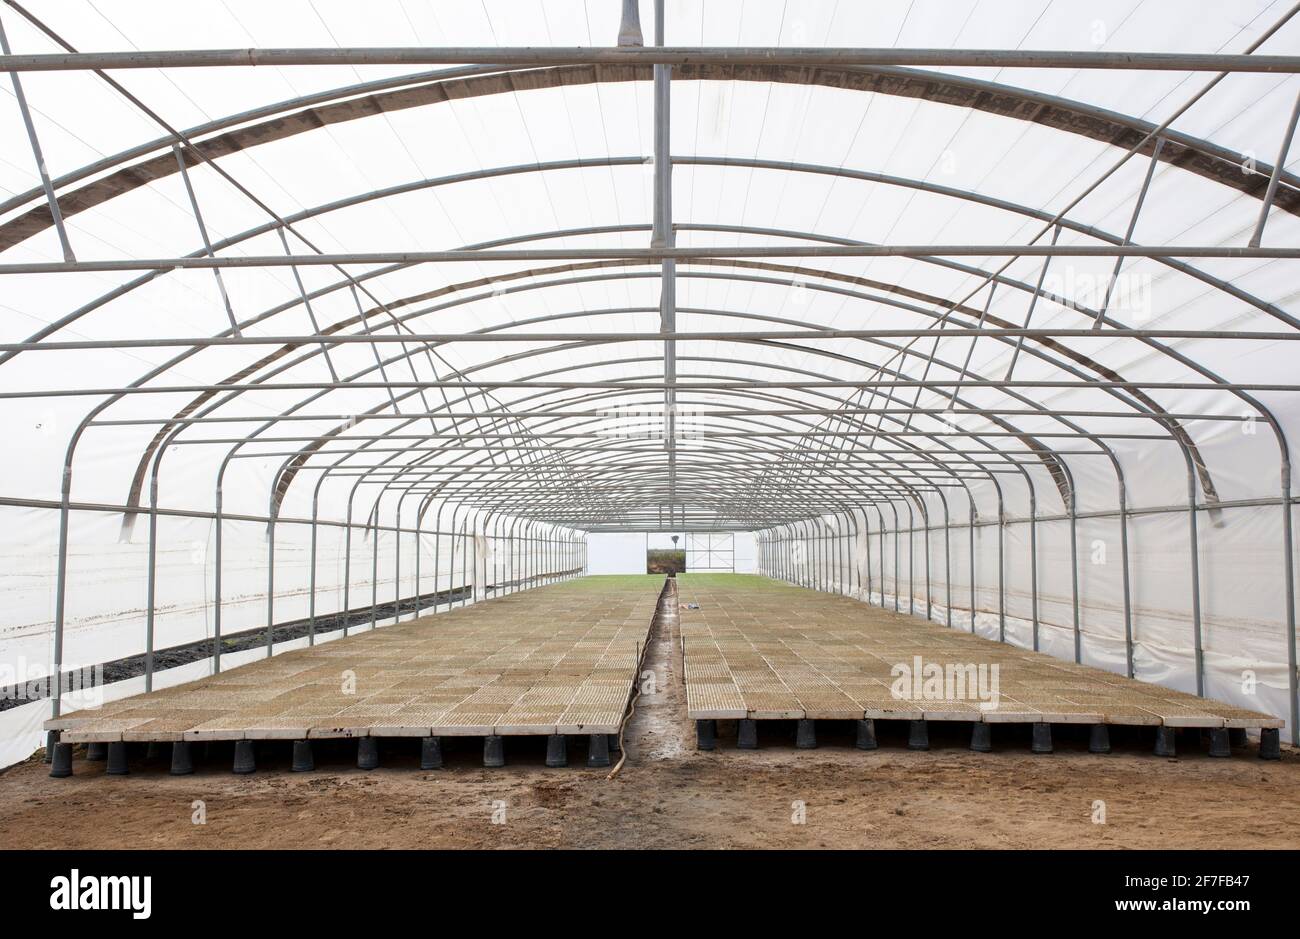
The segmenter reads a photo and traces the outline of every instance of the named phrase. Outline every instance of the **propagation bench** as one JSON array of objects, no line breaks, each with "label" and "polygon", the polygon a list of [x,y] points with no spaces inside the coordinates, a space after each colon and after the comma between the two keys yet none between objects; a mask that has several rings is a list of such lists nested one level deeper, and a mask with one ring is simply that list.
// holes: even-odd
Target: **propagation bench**
[{"label": "propagation bench", "polygon": [[853,600],[756,576],[730,575],[685,575],[679,578],[679,610],[688,714],[696,723],[699,749],[714,749],[717,720],[738,720],[738,748],[757,749],[760,721],[797,720],[797,747],[816,747],[816,720],[856,720],[858,745],[862,749],[876,748],[875,720],[908,720],[910,749],[929,749],[929,721],[968,721],[972,726],[971,749],[990,751],[994,725],[1031,724],[1034,752],[1052,752],[1052,724],[1091,724],[1090,750],[1108,753],[1110,725],[1154,727],[1157,755],[1174,756],[1176,728],[1208,730],[1211,756],[1230,756],[1233,744],[1244,744],[1247,728],[1260,731],[1260,757],[1276,759],[1280,753],[1278,718],[1009,645]]},{"label": "propagation bench", "polygon": [[485,766],[504,766],[504,740],[508,736],[547,735],[547,765],[567,764],[566,737],[588,735],[588,765],[609,765],[609,737],[620,729],[664,585],[658,577],[589,577],[513,594],[286,653],[188,683],[75,712],[47,721],[46,729],[61,732],[53,757],[52,776],[71,775],[72,744],[87,743],[89,758],[107,758],[109,774],[126,773],[128,743],[171,744],[173,774],[191,773],[190,744],[201,741],[235,741],[234,772],[255,770],[254,740],[294,741],[294,770],[312,769],[312,740],[357,738],[359,767],[378,765],[378,737],[420,738],[422,769],[441,766],[441,736],[482,736]]}]

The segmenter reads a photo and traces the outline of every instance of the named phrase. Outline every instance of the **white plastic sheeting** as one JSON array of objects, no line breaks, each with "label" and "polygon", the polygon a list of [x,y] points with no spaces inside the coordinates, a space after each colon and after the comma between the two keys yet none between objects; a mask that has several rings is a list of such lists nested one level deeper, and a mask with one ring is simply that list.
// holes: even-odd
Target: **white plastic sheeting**
[{"label": "white plastic sheeting", "polygon": [[[1273,258],[1136,258],[1090,257],[943,257],[701,258],[675,266],[675,415],[666,417],[661,265],[637,259],[313,265],[0,274],[0,344],[0,369],[0,414],[9,450],[0,487],[0,663],[51,665],[60,624],[64,664],[95,664],[142,653],[151,611],[156,649],[252,629],[471,587],[475,598],[583,569],[586,530],[758,531],[757,551],[734,559],[810,582],[855,593],[1024,645],[1074,657],[1095,665],[1197,690],[1197,614],[1203,691],[1291,718],[1295,678],[1283,505],[1285,456],[1300,438],[1294,359],[1297,262]],[[137,102],[89,70],[23,72],[20,77],[73,250],[81,261],[199,256],[207,252],[194,207],[218,258],[477,248],[644,249],[655,213],[655,115],[650,68],[439,66],[366,65],[123,70],[113,75]],[[1246,245],[1300,85],[1295,74],[1039,68],[711,67],[675,67],[670,90],[671,219],[679,248],[887,244]],[[899,0],[881,3],[669,0],[665,12],[667,45],[1224,52],[1297,53],[1300,30],[1283,2]],[[485,1],[482,5],[205,2],[186,4],[31,0],[30,12],[76,50],[408,46],[612,46],[620,26],[618,0]],[[0,80],[0,268],[64,258],[12,86]],[[1300,234],[1292,147],[1262,244],[1294,247]],[[62,51],[48,33],[7,6],[0,17],[14,53]],[[1025,325],[1096,333],[1019,339],[976,332]],[[1154,167],[1143,134],[1174,118]],[[813,328],[857,333],[776,338],[757,334]],[[1116,335],[1123,329],[1199,331],[1182,337]]]},{"label": "white plastic sheeting", "polygon": [[1128,520],[1130,578],[1127,640],[1122,560],[1118,517],[1078,518],[1076,528],[1077,556],[1071,557],[1068,519],[1038,520],[1036,554],[1031,552],[1028,520],[1008,518],[1003,525],[1001,566],[997,522],[975,527],[975,588],[972,608],[970,526],[931,527],[927,553],[925,528],[881,529],[874,513],[825,518],[759,535],[759,571],[811,587],[849,594],[883,606],[1068,659],[1075,660],[1075,584],[1070,572],[1078,570],[1078,661],[1125,675],[1131,653],[1133,677],[1289,718],[1286,599],[1281,553],[1272,547],[1282,538],[1277,506],[1236,506],[1204,513],[1198,535],[1201,673],[1199,686],[1187,509],[1133,512]]}]

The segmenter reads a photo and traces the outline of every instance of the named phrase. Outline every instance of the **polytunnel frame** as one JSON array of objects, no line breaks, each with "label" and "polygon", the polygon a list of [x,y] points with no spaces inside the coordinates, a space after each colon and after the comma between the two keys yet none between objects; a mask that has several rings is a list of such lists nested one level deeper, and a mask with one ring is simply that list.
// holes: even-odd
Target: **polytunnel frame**
[{"label": "polytunnel frame", "polygon": [[[268,589],[268,597],[270,598],[269,602],[273,602],[274,593],[272,589]],[[420,417],[413,417],[406,415],[406,421],[416,420]],[[353,454],[348,451],[343,451],[342,458],[347,458],[345,457]],[[261,453],[259,454],[247,454],[253,456],[264,456],[269,454]],[[274,540],[270,541],[270,546],[269,551],[274,551],[273,545],[273,541]],[[441,532],[441,522],[436,527],[438,532]],[[273,616],[268,616],[269,622],[274,622]],[[269,564],[269,571],[273,571],[273,564]],[[344,607],[348,607],[346,608],[350,610],[350,606],[348,606],[348,603],[344,602]],[[1005,620],[1005,606],[1002,610],[1002,614]],[[455,530],[455,523],[452,523],[452,532],[456,531]],[[150,490],[156,490],[156,485],[152,485]],[[291,455],[289,456],[295,455],[299,455],[295,453],[291,453],[285,455]],[[218,558],[218,568],[220,568],[220,558]],[[408,466],[403,468],[405,470],[409,470],[409,463]],[[356,487],[354,484],[354,489],[351,491],[355,493]],[[156,509],[156,506],[151,506],[151,509]],[[417,525],[416,531],[419,531],[419,525]],[[372,581],[372,590],[374,587],[374,581]],[[1032,486],[1031,480],[1029,482],[1027,476],[1027,481]],[[368,525],[376,524],[378,523],[368,523]],[[348,532],[350,532],[352,528],[348,528]],[[928,600],[928,588],[927,590],[927,602]],[[324,479],[324,475],[322,475],[321,479]],[[1000,575],[1000,581],[1003,579]],[[909,515],[910,513],[910,505],[909,507]],[[274,519],[274,515],[272,515],[272,519]],[[151,538],[151,546],[152,544],[152,536]],[[373,608],[373,600],[372,602],[372,610]],[[1021,471],[1023,473],[1023,467]],[[279,475],[277,474],[277,480]],[[220,603],[220,600],[216,601]],[[352,468],[357,468],[355,467],[349,467]],[[208,442],[207,440],[203,442]],[[156,519],[156,515],[154,515]],[[282,468],[283,471],[283,465]],[[315,499],[312,500],[315,501]],[[351,500],[350,503],[351,506]],[[927,604],[928,607],[928,601]],[[373,617],[372,620],[373,623]],[[441,468],[443,467],[438,467]],[[151,514],[152,516],[152,511]],[[1001,511],[1000,514],[1001,516]],[[928,553],[927,556],[928,558]],[[268,638],[269,640],[269,635]]]},{"label": "polytunnel frame", "polygon": [[[1160,67],[1160,68],[1198,68],[1198,69],[1209,69],[1209,68],[1222,68],[1224,71],[1219,75],[1220,80],[1226,72],[1240,70],[1264,70],[1264,69],[1277,69],[1282,71],[1296,71],[1296,57],[1257,57],[1252,62],[1248,56],[1168,56],[1143,55],[1117,57],[1109,54],[1087,54],[1087,53],[1029,53],[1020,55],[1005,52],[972,52],[967,50],[925,50],[924,54],[917,54],[915,50],[887,50],[886,52],[902,57],[901,61],[929,63],[929,64],[958,64],[964,61],[968,64],[987,64],[988,65],[1006,64],[1007,65],[1028,64],[1032,60],[1037,65],[1050,67]],[[1283,492],[1280,501],[1284,510],[1287,568],[1287,614],[1291,634],[1288,653],[1291,660],[1291,707],[1292,707],[1293,732],[1295,731],[1295,708],[1296,708],[1295,681],[1296,681],[1296,670],[1295,670],[1295,646],[1294,646],[1294,592],[1293,592],[1293,582],[1292,583],[1291,538],[1290,538],[1291,519],[1290,519],[1291,501],[1289,492],[1289,460],[1285,435],[1269,411],[1244,393],[1241,388],[1223,383],[1216,376],[1211,376],[1213,384],[1210,387],[1217,390],[1229,390],[1255,407],[1274,429],[1275,435],[1278,438],[1279,447],[1282,453],[1282,464],[1283,464]],[[1202,473],[1202,486],[1207,486],[1208,477],[1204,476],[1205,468],[1199,459],[1193,460],[1191,449],[1179,438],[1173,428],[1176,424],[1157,413],[1146,415],[1136,413],[1122,415],[1136,418],[1147,416],[1161,424],[1170,432],[1170,439],[1174,440],[1181,448],[1188,467],[1188,510],[1190,519],[1190,530],[1191,530],[1191,551],[1188,553],[1193,566],[1193,600],[1198,633],[1197,662],[1198,693],[1201,693],[1201,661],[1200,661],[1200,649],[1199,649],[1199,583],[1196,576],[1198,562],[1197,538],[1196,538],[1196,473]],[[707,62],[715,58],[718,64],[744,65],[745,55],[755,55],[751,50],[666,50],[649,56],[638,57],[654,64],[657,104],[660,88],[666,89],[669,75],[669,64],[680,61],[682,64],[691,64],[691,63]],[[1295,130],[1296,118],[1300,115],[1300,99],[1295,110],[1292,113],[1290,124],[1282,147],[1282,155],[1270,171],[1268,185],[1262,201],[1259,222],[1250,243],[1250,247],[1244,251],[1232,249],[1230,256],[1286,257],[1291,255],[1285,252],[1263,250],[1258,247],[1261,233],[1276,194],[1282,173],[1282,165],[1290,137]],[[931,601],[929,586],[930,568],[929,533],[931,528],[928,507],[918,493],[919,490],[912,484],[904,482],[901,470],[896,477],[893,473],[884,472],[883,479],[889,482],[881,492],[897,492],[904,495],[903,501],[909,515],[909,558],[914,550],[915,521],[912,516],[912,502],[915,501],[917,508],[921,511],[926,527],[923,529],[926,541],[926,607],[928,616]],[[788,60],[799,64],[842,64],[846,55],[853,58],[866,58],[872,61],[889,60],[889,55],[881,52],[881,50],[871,50],[867,55],[862,50],[762,50],[762,55],[755,61],[778,62]],[[670,220],[658,214],[666,203],[668,193],[660,182],[669,176],[672,164],[677,161],[663,159],[664,153],[658,148],[662,139],[666,145],[666,107],[663,109],[663,117],[661,118],[661,111],[656,107],[656,154],[660,159],[656,159],[656,189],[661,193],[656,200],[656,210],[657,210],[656,227],[660,232],[670,232],[678,228],[672,225]],[[81,432],[90,424],[89,416],[70,443],[64,472],[64,492],[61,507],[60,570],[59,569],[60,621],[62,612],[63,579],[66,573],[66,519],[70,500],[71,455]],[[1005,599],[1001,599],[1004,588],[1002,549],[1003,550],[1003,531],[1007,520],[1002,506],[1001,488],[993,471],[987,470],[989,480],[993,483],[998,496],[998,532],[999,532],[999,614],[1002,621],[1002,638],[1005,639]],[[671,247],[667,251],[662,248],[657,252],[652,248],[651,251],[644,252],[644,257],[648,260],[659,259],[664,267],[664,290],[666,295],[671,295],[671,281],[677,275],[671,270],[678,256],[685,261],[693,258],[692,252],[674,252]],[[1156,133],[1151,162],[1145,183],[1136,200],[1133,222],[1130,223],[1128,234],[1119,244],[1119,249],[1129,249],[1133,247],[1129,239],[1146,190],[1146,184],[1150,184],[1151,172],[1159,158],[1166,138]],[[159,512],[157,505],[157,468],[165,448],[160,448],[154,460],[154,472],[151,475],[151,485],[150,486],[150,507],[149,514],[151,519],[150,549],[151,549],[151,558],[150,558],[150,578],[153,577],[154,530]],[[20,97],[21,91],[18,81],[17,69],[41,66],[36,60],[45,59],[45,64],[50,64],[51,60],[58,58],[50,56],[9,56],[6,48],[5,70],[9,70]],[[1073,482],[1069,484],[1069,507],[1071,520],[1071,549],[1076,584],[1074,598],[1076,619],[1076,660],[1078,656],[1078,625],[1077,625],[1078,616],[1078,595],[1077,595],[1077,546],[1073,528],[1077,516]],[[74,67],[91,67],[85,63],[98,60],[101,64],[108,64],[108,60],[112,59],[112,64],[115,66],[127,63],[128,58],[116,53],[64,56],[65,64],[54,67],[66,67],[67,64],[73,64],[73,60],[78,60],[80,64],[75,64]],[[59,200],[55,197],[54,186],[48,178],[43,175],[42,182],[47,196],[51,215],[60,232],[65,247],[65,257],[71,257],[70,246],[68,246],[66,235],[63,233],[60,211],[59,211]],[[227,265],[220,263],[216,257],[213,246],[206,244],[207,236],[203,228],[199,207],[190,190],[193,209],[205,242],[204,256],[213,264],[197,264],[192,266],[210,266],[219,279],[220,268]],[[200,51],[198,53],[154,53],[141,54],[146,60],[149,56],[162,57],[169,61],[159,61],[159,64],[195,64],[194,60],[208,54]],[[667,319],[674,311],[670,301],[666,310],[661,310],[661,312],[666,312],[663,336],[654,338],[665,338],[665,362],[672,363],[675,360],[673,335],[669,328],[670,320]],[[1116,256],[1116,271],[1122,263],[1125,256],[1147,256],[1147,257],[1163,258],[1165,260],[1173,260],[1162,254],[1163,249],[1117,250],[1112,253]],[[1114,464],[1119,479],[1119,498],[1120,498],[1119,518],[1122,526],[1125,524],[1127,509],[1124,500],[1122,469],[1112,453],[1105,447],[1104,444],[1101,445]],[[271,496],[271,510],[268,513],[269,542],[271,557],[274,558],[274,528],[278,512],[277,494],[273,487]],[[194,149],[194,145],[179,133],[173,133],[173,146],[178,165],[188,187],[188,178],[185,172],[185,161],[181,157],[180,143],[185,143],[188,149]],[[1002,253],[1013,258],[1037,253],[1045,256],[1050,261],[1050,256],[1069,255],[1076,252],[1056,250],[1055,237],[1051,250],[1017,250],[1013,255],[1009,250]],[[1031,501],[1030,522],[1031,523],[1031,533],[1038,518],[1035,505],[1035,494],[1032,480],[1024,467],[1014,460],[1017,470],[1024,476],[1030,492]],[[524,55],[536,54],[539,50],[524,50],[523,52],[512,50],[509,55],[496,55],[497,50],[493,50],[493,54],[484,57],[486,59],[499,59],[501,62],[513,61],[521,64]],[[874,252],[866,252],[865,255],[853,251],[836,253],[827,251],[816,252],[796,251],[791,253],[795,256],[824,256],[833,257],[833,256],[875,256]],[[579,50],[580,56],[572,61],[582,63],[600,62],[607,55],[599,50]],[[365,49],[358,53],[356,50],[330,50],[330,61],[350,61],[358,55],[364,55]],[[942,495],[942,487],[931,483],[932,490],[939,494],[945,513],[945,563],[947,563],[948,538],[948,513],[946,499]],[[934,352],[927,359],[926,371],[921,381],[914,383],[917,389],[917,402],[922,391],[937,384],[926,381],[930,365],[934,362]],[[745,250],[735,249],[736,257],[788,256],[777,252],[764,252],[758,249]],[[969,370],[970,353],[968,352],[966,364],[963,366],[951,397],[951,405],[955,405],[957,401],[957,389],[963,384]],[[572,51],[541,51],[542,57],[557,64],[564,64],[565,56],[572,54]],[[886,502],[895,516],[895,526],[894,526],[895,535],[895,557],[898,553],[898,541],[901,531],[893,495]],[[380,506],[383,498],[383,492],[378,496],[372,509],[373,529],[378,538]],[[667,413],[671,413],[677,386],[671,381],[667,382],[665,387],[666,404],[668,405]],[[826,524],[821,515],[791,523],[781,523],[788,528],[790,524],[800,524],[800,525],[813,525],[824,526]],[[63,269],[117,269],[96,266],[94,261],[87,266],[78,262],[66,261]],[[1026,329],[1017,336],[1016,349],[1013,356],[1013,368],[1015,357],[1020,354],[1025,337],[1038,338]],[[912,417],[915,414],[926,414],[932,417],[939,409],[920,409],[913,405],[906,426],[910,429]],[[914,612],[915,590],[915,564],[909,559],[909,576],[913,578],[913,587],[909,590],[911,596],[908,598]],[[979,337],[992,334],[984,333],[983,324],[985,322],[982,316],[977,327],[972,333],[971,350]],[[282,61],[296,61],[292,50],[277,50],[273,51],[273,57],[277,56]],[[33,150],[37,154],[39,160],[39,145],[29,120],[26,124]],[[969,493],[969,487],[966,487],[971,504],[972,518],[969,526],[972,539],[976,525],[974,498]],[[401,503],[407,498],[405,493],[398,499],[394,530],[400,532]],[[979,413],[987,419],[993,413],[1003,413],[1001,409],[963,410],[963,413]],[[662,35],[663,16],[662,2],[657,4],[657,24],[660,35]],[[874,473],[880,467],[872,466],[867,478],[870,479],[873,488],[881,481]],[[719,258],[729,256],[733,252],[724,248],[723,250],[709,249],[709,253]],[[322,259],[319,263],[333,263],[342,272],[340,264],[349,258],[338,258]],[[934,331],[917,331],[916,339],[923,335],[935,336],[935,346],[938,344],[939,336],[946,335],[944,332],[936,335]],[[527,257],[544,257],[547,256],[545,252],[518,252],[518,257],[527,258]],[[825,412],[825,416],[834,415],[837,422],[845,421],[838,408]],[[7,265],[8,272],[17,272],[23,268],[39,269],[37,266],[23,266],[23,265]],[[300,293],[302,294],[301,301],[310,313],[310,304],[301,284],[298,280]],[[1126,617],[1127,613],[1127,578],[1129,577],[1127,557],[1124,560],[1124,576],[1125,576]],[[1197,366],[1193,361],[1185,360],[1183,363],[1206,376],[1207,371]],[[1229,256],[1230,255],[1208,252],[1205,253],[1186,253],[1184,256]],[[447,260],[461,260],[447,252],[428,253],[429,257],[445,255]],[[635,3],[624,2],[624,14],[627,17],[629,12],[635,13]],[[619,255],[631,260],[642,255],[640,252],[632,253],[631,252],[618,252]],[[872,433],[872,446],[878,436],[891,436],[883,433],[878,425]],[[1041,445],[1036,439],[1043,434],[1030,434],[1038,451],[1037,455],[1042,456]],[[856,538],[856,519],[851,508],[844,516],[852,521]],[[416,522],[415,534],[417,539],[417,566],[418,566],[418,545],[421,532],[419,519]],[[1096,326],[1100,328],[1105,314],[1105,306],[1098,312]],[[799,503],[800,510],[810,510],[817,505],[815,502]],[[879,515],[879,501],[875,497],[863,504],[873,506]],[[881,555],[881,599],[883,600],[884,556]],[[1125,388],[1151,387],[1142,383],[1121,383]],[[327,339],[318,329],[316,335],[304,338],[314,341]],[[986,282],[996,286],[999,271],[991,274]],[[277,481],[295,457],[289,457],[281,469],[281,472],[276,476]],[[606,341],[636,341],[635,339],[623,339],[623,338],[602,338],[596,342],[606,342]],[[541,351],[539,354],[548,354],[553,351],[563,351],[565,346],[559,346]],[[234,335],[240,335],[237,323],[231,313],[231,322]],[[254,51],[249,53],[249,63],[254,58],[261,60],[262,52]],[[627,31],[628,21],[625,18],[624,31],[620,34],[620,43],[629,35]],[[880,387],[900,387],[900,381],[881,383]],[[340,456],[339,460],[336,461],[336,465],[355,455],[357,451]],[[270,563],[268,572],[269,583],[273,583],[274,563]],[[287,241],[284,240],[283,229],[288,226],[281,219],[280,234],[287,251]],[[1151,135],[1131,149],[1129,155],[1138,151],[1144,142],[1150,139]],[[1279,27],[1276,26],[1256,42],[1256,47]],[[941,464],[945,470],[956,479],[956,476],[950,464]],[[941,435],[931,434],[919,434],[931,440],[940,440]],[[412,417],[410,414],[395,414],[391,415],[392,418],[400,418],[408,420]],[[12,5],[34,22],[41,24],[11,1]],[[1085,431],[1081,434],[1099,442],[1098,438],[1112,435],[1088,435]],[[313,499],[313,544],[315,539],[315,499]],[[457,508],[453,512],[452,530],[455,529],[455,517],[462,503],[458,501]],[[226,390],[223,385],[208,386],[209,391]],[[355,296],[357,290],[357,281],[348,276]],[[1199,420],[1199,419],[1209,419],[1210,415],[1191,415],[1190,419]],[[363,474],[352,488],[353,494],[367,474]],[[21,350],[17,348],[6,348],[6,357]],[[270,589],[268,599],[271,610],[273,609],[274,595]],[[453,55],[442,59],[433,59],[432,61],[458,61]],[[348,536],[350,540],[352,526],[350,517],[346,526]],[[918,256],[915,251],[897,252],[905,256]],[[752,339],[748,337],[744,341],[770,342],[771,339]],[[927,457],[934,459],[930,452],[918,448],[917,453],[924,453]],[[310,263],[307,259],[292,258],[290,263],[295,264],[301,261]],[[325,351],[326,343],[323,340],[320,348],[328,361],[328,354]],[[867,539],[868,546],[868,567],[866,568],[870,579],[869,537]],[[140,55],[130,62],[132,65],[141,65]],[[396,410],[396,396],[392,396],[392,386],[390,383],[387,383]],[[870,411],[870,413],[878,413],[882,422],[885,416],[885,411]],[[1121,416],[1117,414],[1099,412],[1097,414],[1108,417]],[[233,59],[228,64],[249,64],[240,60]],[[1003,457],[1013,451],[994,450]],[[1057,463],[1068,474],[1068,466],[1058,460]],[[1035,640],[1037,623],[1036,621],[1037,598],[1035,593]],[[197,421],[186,420],[182,430]],[[884,533],[884,517],[881,515],[881,537]],[[1139,331],[1127,331],[1133,334],[1135,338],[1141,338]],[[975,604],[972,603],[972,629],[975,614]],[[268,621],[268,639],[274,622]],[[762,367],[775,368],[772,363],[761,363]],[[359,58],[358,61],[379,61],[373,58]],[[439,503],[439,518],[446,501]],[[152,622],[152,587],[149,613]],[[813,350],[799,347],[805,354],[811,354]],[[801,456],[806,456],[810,451],[806,450],[797,451]],[[384,493],[392,486],[392,482],[385,483]],[[660,243],[671,246],[671,237]],[[1064,424],[1068,424],[1060,415],[1053,415]],[[693,335],[679,334],[679,338],[693,338]],[[592,258],[601,257],[602,254],[593,252],[590,255]],[[696,252],[701,260],[713,259],[706,258],[704,254]],[[835,436],[835,439],[843,441],[848,435]],[[1037,290],[1032,301],[1036,303],[1040,293]],[[1031,551],[1031,560],[1036,563],[1036,553]],[[400,617],[400,604],[395,606],[395,612]],[[1285,22],[1296,11],[1293,9],[1282,22]],[[402,336],[398,341],[406,342],[413,340]],[[322,472],[321,481],[329,474],[329,470]],[[503,259],[514,256],[507,253],[500,254]],[[876,374],[881,374],[884,365],[878,366]],[[436,416],[436,410],[427,414],[431,419]],[[951,619],[951,602],[947,603],[950,620]],[[1131,672],[1131,645],[1129,650],[1129,667]],[[897,607],[898,597],[897,597],[897,585],[895,590],[895,606]],[[949,246],[941,246],[935,253],[942,253],[944,248]],[[211,160],[203,160],[215,168],[215,164]],[[309,458],[311,453],[304,449],[303,454]],[[56,645],[61,645],[61,636],[56,639]],[[975,584],[973,575],[971,587],[974,592]],[[485,255],[480,253],[476,259],[484,259]],[[408,494],[414,490],[409,486],[405,492]],[[559,252],[551,252],[552,256],[561,256]],[[41,27],[48,35],[52,35],[48,29]],[[147,376],[140,384],[150,379],[153,375]],[[102,425],[121,422],[99,422]],[[58,696],[55,695],[55,707],[58,706]],[[869,523],[864,512],[864,525]],[[844,511],[843,507],[836,510],[835,514]],[[814,335],[807,338],[822,338],[822,336]],[[975,434],[960,434],[974,438]],[[1024,436],[1023,433],[1014,433],[1013,436]],[[952,583],[946,585],[951,593]],[[974,556],[972,551],[972,570],[974,565]],[[754,506],[756,503],[751,499],[749,505]],[[1223,505],[1224,504],[1216,501],[1212,505]],[[128,511],[128,517],[133,517],[133,512]],[[1055,221],[1060,222],[1064,212]],[[294,266],[295,278],[297,278],[297,268]],[[425,345],[424,350],[427,353],[430,347]],[[760,530],[760,535],[766,538],[766,534]],[[367,337],[372,342],[377,337]],[[1055,230],[1058,232],[1061,226],[1058,224]],[[866,330],[861,338],[867,338]],[[396,357],[400,360],[410,356]],[[417,581],[417,604],[419,589]],[[894,373],[901,378],[903,373]],[[616,54],[623,55],[624,49]],[[1186,249],[1175,249],[1176,251],[1186,251]],[[612,256],[611,253],[604,253],[605,256]],[[1030,315],[1032,315],[1033,306],[1031,304]],[[376,348],[376,357],[378,362],[378,350]],[[503,386],[511,386],[511,383],[505,383]],[[807,389],[796,385],[802,391]],[[61,658],[56,654],[56,662]],[[52,269],[59,266],[46,266]],[[173,268],[186,265],[173,265]],[[873,400],[876,393],[873,387]],[[218,500],[221,490],[218,487]],[[1046,271],[1046,262],[1042,271]],[[703,377],[712,377],[711,373]],[[681,58],[684,53],[688,58]],[[944,319],[947,319],[948,314],[944,314]],[[414,415],[417,420],[421,415]],[[179,433],[179,428],[172,437]],[[461,54],[469,54],[462,50]],[[983,254],[983,246],[979,249]],[[254,261],[266,259],[250,259]],[[480,392],[486,396],[485,390]],[[670,457],[670,466],[672,465],[672,458]],[[400,551],[400,535],[399,535],[399,551]],[[398,589],[400,593],[400,577]],[[827,583],[823,580],[822,587]],[[1008,387],[1004,382],[1002,387]],[[725,498],[722,504],[727,504]],[[1259,503],[1261,500],[1251,500]],[[1273,500],[1263,500],[1265,503]],[[423,383],[424,388],[429,384]],[[789,338],[803,338],[802,336]],[[859,395],[863,389],[859,388]],[[488,517],[490,518],[492,514],[490,511]],[[466,547],[465,554],[469,553]],[[1060,368],[1059,363],[1054,363]],[[228,174],[222,174],[229,178]],[[579,256],[587,256],[587,253]],[[135,263],[147,263],[147,262],[135,262]],[[978,291],[972,291],[971,295]],[[227,303],[227,309],[229,311],[229,305]],[[436,581],[435,581],[435,593],[436,593]],[[180,61],[183,57],[185,62]],[[1041,288],[1041,277],[1040,277],[1040,288]],[[851,587],[851,576],[850,576],[850,587]],[[832,337],[830,334],[823,334]],[[1263,62],[1267,58],[1268,62]]]},{"label": "polytunnel frame", "polygon": [[[1128,645],[1130,645],[1130,650],[1131,648],[1131,639],[1129,643],[1128,641]],[[598,312],[596,311],[588,311],[589,313],[592,312]],[[1127,612],[1127,602],[1126,604],[1126,614]],[[1131,660],[1131,652],[1130,654],[1130,662]],[[1031,497],[1031,503],[1032,501],[1032,495]],[[711,311],[714,312],[719,312],[717,311]],[[152,490],[153,486],[151,486]],[[1126,565],[1126,569],[1127,571],[1127,567]],[[160,452],[161,454],[161,449]]]}]

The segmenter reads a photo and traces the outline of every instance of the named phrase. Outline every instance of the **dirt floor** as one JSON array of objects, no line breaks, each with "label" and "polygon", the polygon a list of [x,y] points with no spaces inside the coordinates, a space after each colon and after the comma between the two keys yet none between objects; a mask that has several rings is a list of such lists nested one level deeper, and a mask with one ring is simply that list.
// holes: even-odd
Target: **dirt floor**
[{"label": "dirt floor", "polygon": [[584,746],[570,747],[570,768],[545,769],[542,740],[530,747],[507,739],[507,768],[485,771],[473,739],[448,746],[444,770],[421,772],[413,741],[391,741],[378,771],[358,771],[349,745],[318,746],[316,773],[288,773],[288,745],[259,755],[259,772],[247,777],[229,773],[230,753],[217,747],[192,777],[170,777],[165,759],[134,767],[128,777],[106,778],[101,764],[77,760],[73,779],[49,779],[47,766],[34,759],[0,774],[0,848],[547,848],[1300,848],[1300,755],[1285,746],[1281,763],[1256,760],[1254,745],[1230,759],[1212,759],[1185,740],[1179,759],[1156,759],[1145,737],[1114,734],[1115,752],[1104,757],[1086,753],[1086,735],[1059,735],[1054,755],[1031,756],[1027,739],[999,739],[994,754],[969,753],[965,728],[934,729],[931,752],[907,752],[903,730],[878,724],[881,748],[867,753],[852,747],[851,725],[819,727],[819,750],[801,751],[777,728],[764,728],[759,751],[737,751],[724,723],[716,752],[696,752],[693,725],[686,720],[675,621],[670,617],[655,634],[646,659],[658,693],[642,697],[627,731],[628,762],[617,779],[585,766]]}]

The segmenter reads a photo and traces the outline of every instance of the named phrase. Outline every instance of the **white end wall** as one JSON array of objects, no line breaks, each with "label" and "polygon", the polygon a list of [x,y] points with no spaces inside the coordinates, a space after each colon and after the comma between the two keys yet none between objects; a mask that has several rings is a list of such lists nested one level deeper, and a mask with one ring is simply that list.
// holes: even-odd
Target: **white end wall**
[{"label": "white end wall", "polygon": [[587,565],[586,574],[646,574],[647,552],[647,535],[643,533],[593,533],[588,536]]}]

